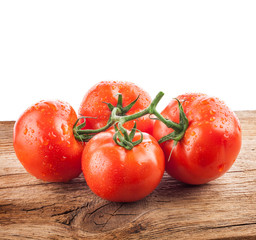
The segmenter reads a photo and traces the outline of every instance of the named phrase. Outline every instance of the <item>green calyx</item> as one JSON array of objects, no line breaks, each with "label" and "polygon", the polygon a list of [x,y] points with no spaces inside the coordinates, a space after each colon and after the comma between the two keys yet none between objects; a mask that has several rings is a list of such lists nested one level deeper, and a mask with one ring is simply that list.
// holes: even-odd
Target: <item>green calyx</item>
[{"label": "green calyx", "polygon": [[174,141],[174,145],[176,145],[178,141],[180,141],[183,137],[185,133],[188,126],[188,120],[185,114],[182,106],[179,100],[175,98],[175,99],[178,103],[179,111],[179,123],[180,129],[175,130],[169,134],[163,137],[158,141],[159,143],[160,144],[164,142],[169,140],[173,140]]},{"label": "green calyx", "polygon": [[[115,131],[116,131],[113,137],[114,140],[116,144],[123,147],[128,150],[130,150],[135,146],[141,143],[143,139],[143,135],[141,131],[136,128],[136,121],[134,125],[134,126],[129,134],[128,134],[127,130],[123,127],[121,123],[118,123],[118,128],[115,124]],[[133,141],[136,131],[138,131],[140,134],[141,135],[139,140],[135,141]]]},{"label": "green calyx", "polygon": [[[122,116],[123,116],[132,108],[139,98],[139,94],[137,98],[128,105],[124,107],[123,106],[123,98],[122,94],[118,93],[117,96],[118,94],[118,101],[116,107],[117,108],[119,109],[119,115]],[[104,102],[106,105],[107,103],[107,105],[111,112],[112,112],[115,107],[115,106],[110,103]]]},{"label": "green calyx", "polygon": [[[74,125],[73,130],[75,138],[79,141],[83,141],[87,142],[95,135],[100,132],[105,131],[114,125],[115,133],[113,139],[116,144],[123,147],[128,150],[139,144],[143,141],[143,135],[140,130],[136,129],[136,121],[134,127],[130,130],[130,134],[123,126],[124,123],[130,121],[134,120],[148,114],[150,115],[154,115],[156,119],[164,123],[168,128],[171,128],[175,131],[163,137],[159,140],[159,144],[169,140],[174,140],[174,146],[182,139],[185,133],[188,126],[188,120],[184,112],[182,105],[178,99],[177,99],[180,114],[179,118],[179,124],[163,117],[156,109],[157,105],[165,93],[159,92],[148,107],[141,111],[131,115],[125,115],[132,108],[139,98],[139,96],[133,101],[124,108],[123,103],[122,95],[118,93],[118,101],[116,106],[110,103],[106,103],[111,112],[111,114],[107,123],[105,126],[99,129],[83,129],[86,125],[86,119],[91,117],[82,117],[78,119]],[[136,131],[140,132],[141,136],[139,140],[133,142]],[[80,119],[84,119],[83,123],[78,124]]]}]

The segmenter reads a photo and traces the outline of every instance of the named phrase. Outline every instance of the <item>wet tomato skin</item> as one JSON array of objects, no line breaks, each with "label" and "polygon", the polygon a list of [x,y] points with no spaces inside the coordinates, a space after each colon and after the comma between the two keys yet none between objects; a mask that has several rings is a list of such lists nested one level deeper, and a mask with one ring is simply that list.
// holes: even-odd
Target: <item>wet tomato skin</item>
[{"label": "wet tomato skin", "polygon": [[[170,155],[174,142],[170,140],[161,144],[162,149],[164,150],[166,162],[166,171],[174,178],[188,184],[203,184],[218,178],[228,171],[235,161],[240,151],[242,138],[241,133],[241,129],[239,121],[235,114],[222,101],[217,98],[208,96],[204,94],[197,94],[196,93],[180,95],[178,98],[182,103],[183,108],[189,122],[188,128],[182,140],[175,146],[171,155]],[[164,117],[179,123],[179,112],[177,102],[178,101],[174,100],[161,112]],[[158,121],[154,124],[153,136],[158,140],[165,135],[173,131],[167,128],[162,122]]]},{"label": "wet tomato skin", "polygon": [[41,180],[52,182],[66,182],[78,176],[81,172],[81,157],[84,146],[73,137],[73,125],[77,118],[77,116],[74,110],[68,103],[56,100],[58,101],[41,101],[33,105],[26,110],[15,123],[13,137],[13,143],[15,152],[22,165],[32,175]]},{"label": "wet tomato skin", "polygon": [[[80,105],[78,112],[79,116],[88,116],[94,118],[86,118],[86,126],[82,129],[96,129],[104,127],[107,123],[109,119],[111,112],[106,103],[110,103],[116,107],[118,98],[118,94],[122,94],[123,98],[123,107],[127,106],[139,96],[139,98],[133,107],[128,111],[126,115],[130,115],[138,112],[143,110],[151,104],[151,98],[149,94],[141,88],[133,83],[124,81],[101,81],[88,90],[83,99]],[[135,120],[137,124],[137,128],[143,132],[148,132],[146,133],[152,134],[154,121],[147,115],[144,116],[132,121],[126,122],[124,125],[125,128],[130,129],[134,127],[134,122]]]},{"label": "wet tomato skin", "polygon": [[[136,146],[131,150],[127,150],[122,147],[117,145],[113,140],[114,130],[107,130],[109,131],[99,133],[88,142],[83,152],[82,161],[82,167],[85,179],[91,190],[97,195],[104,199],[116,202],[132,202],[137,201],[145,197],[153,191],[160,182],[164,172],[164,155],[162,149],[154,138],[150,135],[146,133],[143,133],[143,142]],[[135,134],[134,142],[140,138],[139,134]]]}]

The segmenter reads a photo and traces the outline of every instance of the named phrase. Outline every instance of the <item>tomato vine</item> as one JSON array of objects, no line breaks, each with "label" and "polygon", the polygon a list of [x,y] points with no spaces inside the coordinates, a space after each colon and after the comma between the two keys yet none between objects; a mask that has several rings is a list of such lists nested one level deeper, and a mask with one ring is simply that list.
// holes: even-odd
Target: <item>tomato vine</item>
[{"label": "tomato vine", "polygon": [[[184,112],[182,105],[178,99],[175,100],[178,102],[179,108],[179,124],[163,117],[156,109],[158,104],[164,95],[164,92],[159,92],[148,107],[141,111],[130,115],[125,115],[133,106],[139,98],[139,96],[133,101],[128,105],[124,107],[122,99],[122,94],[118,94],[118,99],[117,104],[118,105],[114,106],[110,103],[105,102],[110,110],[111,110],[111,114],[107,123],[104,127],[97,129],[83,129],[86,125],[86,120],[90,116],[83,116],[77,119],[76,123],[74,124],[73,131],[75,138],[79,141],[87,142],[94,136],[99,133],[105,131],[111,127],[114,126],[116,133],[113,138],[116,143],[117,144],[127,149],[132,149],[136,145],[143,141],[143,134],[141,134],[141,139],[133,142],[133,137],[136,131],[140,132],[136,127],[136,123],[135,123],[129,134],[128,130],[123,127],[123,123],[137,119],[147,114],[154,115],[156,120],[163,122],[167,127],[173,129],[173,132],[163,137],[158,142],[161,143],[169,140],[173,140],[175,145],[182,139],[185,133],[188,126],[188,120]],[[83,123],[79,124],[80,119],[84,119]]]}]

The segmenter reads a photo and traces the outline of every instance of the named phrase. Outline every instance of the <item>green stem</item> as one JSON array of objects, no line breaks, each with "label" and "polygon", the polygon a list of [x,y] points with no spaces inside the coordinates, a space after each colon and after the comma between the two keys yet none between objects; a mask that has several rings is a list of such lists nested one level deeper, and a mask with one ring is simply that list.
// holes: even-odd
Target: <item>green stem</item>
[{"label": "green stem", "polygon": [[116,107],[112,110],[110,121],[109,119],[108,123],[103,127],[98,129],[90,129],[80,130],[76,130],[76,133],[80,135],[85,134],[96,134],[106,130],[109,128],[120,119],[120,116],[118,116],[118,113],[120,113],[120,109]]},{"label": "green stem", "polygon": [[164,94],[161,90],[156,96],[151,103],[149,107],[150,108],[149,111],[150,109],[150,114],[153,114],[154,108],[155,110],[157,105],[164,95]]},{"label": "green stem", "polygon": [[140,112],[130,115],[123,116],[122,119],[123,123],[129,121],[139,118],[147,114],[154,114],[154,116],[157,111],[156,112],[156,107],[159,102],[164,95],[164,93],[160,91],[153,100],[149,106]]},{"label": "green stem", "polygon": [[135,113],[131,115],[127,115],[123,116],[120,117],[120,121],[123,123],[133,120],[134,120],[143,116],[147,114],[149,114],[149,112],[148,108],[145,109],[140,112],[136,113]]},{"label": "green stem", "polygon": [[158,120],[162,121],[168,128],[171,128],[176,131],[181,131],[183,127],[179,124],[165,118],[156,110],[156,107],[159,102],[164,95],[164,93],[163,92],[159,92],[148,107],[140,112],[136,113],[132,115],[123,116],[121,120],[122,120],[123,123],[129,121],[136,119],[143,116],[147,114],[152,114],[156,116]]},{"label": "green stem", "polygon": [[90,129],[80,130],[76,130],[76,133],[80,134],[78,135],[85,134],[96,134],[106,130],[111,127],[114,123],[115,122],[109,121],[104,127],[97,129]]},{"label": "green stem", "polygon": [[157,118],[159,120],[165,124],[168,128],[172,128],[175,131],[181,131],[183,127],[179,124],[165,118],[158,112],[155,110],[153,113]]}]

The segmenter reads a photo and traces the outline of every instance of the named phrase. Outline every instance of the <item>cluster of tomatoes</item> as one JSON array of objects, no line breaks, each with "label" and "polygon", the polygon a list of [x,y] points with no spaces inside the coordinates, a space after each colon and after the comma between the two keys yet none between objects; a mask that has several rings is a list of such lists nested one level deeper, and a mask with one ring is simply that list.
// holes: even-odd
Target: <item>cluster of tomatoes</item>
[{"label": "cluster of tomatoes", "polygon": [[[72,107],[68,103],[61,101],[41,101],[28,108],[15,123],[13,144],[17,157],[28,172],[39,179],[52,182],[67,182],[83,173],[87,184],[93,192],[102,198],[112,201],[127,202],[140,200],[152,192],[159,184],[165,171],[174,178],[188,184],[203,184],[222,176],[232,165],[238,156],[241,146],[241,130],[238,118],[222,101],[217,98],[195,93],[181,95],[171,101],[162,112],[153,116],[145,111],[151,103],[151,99],[148,93],[133,83],[117,81],[102,81],[94,86],[87,92],[82,101],[78,112],[78,116],[85,116],[84,121],[80,120]],[[184,133],[178,142],[172,139],[161,141],[166,136],[174,135],[174,129],[166,125],[165,121],[171,121],[178,126],[181,121],[181,109],[179,104],[180,102],[188,123]],[[111,125],[111,110],[119,105],[121,110],[116,114],[127,118],[122,127],[130,131],[116,134],[117,130],[114,126],[119,124],[116,122],[107,128],[105,126]],[[103,129],[95,134],[91,135],[87,142],[79,141],[79,137],[75,137],[74,128],[79,119],[80,125],[81,141],[84,130],[92,130]],[[128,149],[114,141],[116,135],[120,138],[128,133],[133,142],[139,143]],[[131,121],[127,121],[128,116],[137,116],[138,113],[138,118],[133,117]]]}]

